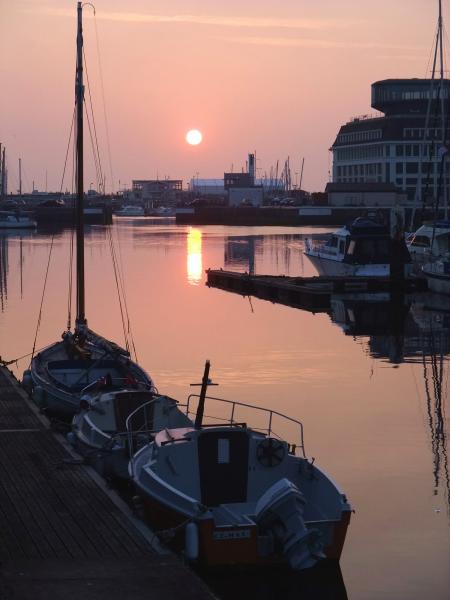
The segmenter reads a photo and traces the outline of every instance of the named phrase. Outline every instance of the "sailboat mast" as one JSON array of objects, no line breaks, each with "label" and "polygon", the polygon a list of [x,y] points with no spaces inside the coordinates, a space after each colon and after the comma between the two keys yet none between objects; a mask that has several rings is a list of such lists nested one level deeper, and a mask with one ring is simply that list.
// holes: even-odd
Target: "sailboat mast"
[{"label": "sailboat mast", "polygon": [[76,321],[77,325],[86,325],[85,310],[84,265],[84,239],[83,206],[84,197],[83,182],[83,106],[84,97],[83,74],[83,43],[82,20],[82,3],[78,1],[77,10],[78,21],[77,30],[77,43],[76,94],[77,134],[76,143],[76,189],[77,193],[76,210],[76,255],[77,261],[76,265],[77,269],[77,317]]}]

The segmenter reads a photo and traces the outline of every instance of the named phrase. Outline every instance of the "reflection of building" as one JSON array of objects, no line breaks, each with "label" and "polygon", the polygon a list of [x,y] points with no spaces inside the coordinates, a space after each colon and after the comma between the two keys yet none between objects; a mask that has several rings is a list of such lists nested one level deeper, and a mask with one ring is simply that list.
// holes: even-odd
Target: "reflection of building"
[{"label": "reflection of building", "polygon": [[[439,173],[441,158],[439,150],[443,139],[449,139],[448,130],[443,137],[441,99],[443,104],[444,115],[448,115],[450,80],[444,80],[443,97],[439,98],[437,81],[431,89],[432,80],[427,79],[389,79],[372,84],[372,108],[383,112],[373,118],[367,115],[355,118],[341,127],[332,148],[333,156],[333,183],[382,183],[395,185],[406,193],[409,201],[413,201],[417,183],[419,183],[420,199],[425,194],[436,197],[439,180]],[[430,116],[428,129],[425,133],[427,109]],[[429,107],[429,97],[433,98]]]},{"label": "reflection of building", "polygon": [[199,229],[191,228],[187,237],[187,270],[188,282],[191,284],[196,285],[200,283],[203,275],[202,266],[202,233]]},{"label": "reflection of building", "polygon": [[228,236],[225,241],[225,246],[224,263],[225,267],[234,267],[238,266],[245,270],[250,274],[254,274],[255,266],[255,236]]}]

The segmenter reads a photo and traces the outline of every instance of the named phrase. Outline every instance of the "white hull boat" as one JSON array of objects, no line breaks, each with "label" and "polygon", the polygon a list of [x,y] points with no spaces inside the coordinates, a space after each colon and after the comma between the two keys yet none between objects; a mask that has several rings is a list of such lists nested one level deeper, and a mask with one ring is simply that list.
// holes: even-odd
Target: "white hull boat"
[{"label": "white hull boat", "polygon": [[[388,277],[390,273],[391,239],[389,233],[385,227],[364,218],[357,218],[352,224],[341,228],[334,232],[326,242],[321,244],[306,237],[304,254],[308,257],[320,275],[333,276]],[[405,264],[410,262],[410,258],[406,245],[403,245],[401,260]],[[410,266],[406,265],[407,272]]]},{"label": "white hull boat", "polygon": [[433,257],[443,256],[450,251],[450,221],[437,221],[436,224],[430,223],[425,223],[413,233],[409,235],[406,243],[413,262],[418,266],[418,270],[423,265],[433,260]]},{"label": "white hull boat", "polygon": [[[328,476],[305,455],[302,424],[280,413],[241,403],[206,397],[202,389],[198,402],[197,414],[194,426],[161,430],[152,442],[138,450],[130,462],[130,475],[142,499],[145,514],[151,525],[166,539],[171,533],[173,547],[183,552],[186,558],[208,566],[234,565],[263,566],[285,563],[297,571],[308,568],[325,558],[339,560],[351,514],[351,508],[344,494]],[[296,425],[299,437],[293,444],[277,437],[271,427],[277,417],[289,426]],[[211,422],[203,423],[203,411],[206,399],[209,414],[211,403],[218,402],[224,424],[218,423],[217,415],[211,416]],[[235,419],[240,409],[260,422],[257,429]],[[267,417],[267,425],[261,430],[261,414]],[[208,366],[202,386],[206,392]],[[187,406],[188,414],[194,396],[190,396]],[[223,417],[227,407],[230,411],[230,418]]]},{"label": "white hull boat", "polygon": [[137,449],[151,441],[156,433],[164,428],[179,427],[192,425],[191,420],[180,410],[177,400],[146,390],[130,387],[116,391],[104,390],[108,385],[104,381],[100,387],[96,386],[81,397],[79,412],[74,416],[72,423],[72,431],[68,434],[68,438],[78,452],[104,477],[125,479],[129,478],[128,465],[130,457],[130,446],[126,427],[127,419],[137,408],[142,407],[138,414],[139,420],[134,419],[130,425],[133,431],[131,448]]},{"label": "white hull boat", "polygon": [[125,217],[134,217],[145,216],[145,212],[143,208],[138,206],[125,206],[120,210],[116,211],[115,214],[116,216]]},{"label": "white hull boat", "polygon": [[429,290],[436,293],[450,295],[450,254],[448,254],[443,257],[432,262],[426,263],[422,268],[423,273],[426,277]]},{"label": "white hull boat", "polygon": [[12,213],[0,213],[0,229],[29,229],[37,227],[37,222],[29,217],[28,216]]}]

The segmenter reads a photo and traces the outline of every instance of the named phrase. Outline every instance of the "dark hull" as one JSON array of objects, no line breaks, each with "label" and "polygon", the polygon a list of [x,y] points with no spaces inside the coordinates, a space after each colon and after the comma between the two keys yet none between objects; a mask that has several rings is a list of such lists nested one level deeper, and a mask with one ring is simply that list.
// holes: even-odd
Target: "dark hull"
[{"label": "dark hull", "polygon": [[[260,556],[258,552],[258,530],[256,524],[252,527],[246,526],[220,528],[220,532],[226,534],[220,539],[216,539],[214,535],[216,530],[213,519],[195,519],[198,526],[199,536],[199,564],[210,567],[227,566],[248,566],[261,567],[271,565],[279,565],[285,562],[284,557],[278,554],[273,554],[269,556]],[[180,513],[166,506],[151,496],[145,490],[138,488],[142,499],[145,518],[158,536],[173,549],[181,554],[185,548],[185,526],[191,519],[186,515]],[[325,548],[325,554],[327,559],[339,561],[342,552],[351,515],[351,511],[342,511],[341,520],[330,524],[332,528],[332,543]]]}]

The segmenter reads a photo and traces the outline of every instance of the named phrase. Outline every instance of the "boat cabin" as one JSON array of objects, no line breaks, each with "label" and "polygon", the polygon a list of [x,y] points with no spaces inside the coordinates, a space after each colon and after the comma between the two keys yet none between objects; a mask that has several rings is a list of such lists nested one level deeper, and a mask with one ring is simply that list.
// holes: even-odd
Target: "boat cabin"
[{"label": "boat cabin", "polygon": [[309,503],[305,511],[305,516],[313,521],[323,519],[325,514],[330,518],[339,518],[340,503],[335,504],[335,495],[331,492],[334,486],[328,479],[319,477],[312,483],[308,460],[293,455],[287,442],[263,434],[236,424],[232,426],[207,427],[197,430],[192,427],[164,430],[156,434],[152,454],[148,466],[142,473],[142,484],[145,480],[154,488],[159,488],[162,480],[167,487],[163,492],[172,497],[171,503],[179,504],[179,510],[194,511],[199,502],[212,511],[216,526],[225,526],[234,521],[248,524],[254,516],[257,502],[268,489],[281,479],[286,478],[298,484],[305,495],[310,496],[309,488],[315,488],[315,493],[321,493],[321,513],[314,502]]},{"label": "boat cabin", "polygon": [[[330,236],[326,243],[314,248],[314,253],[324,258],[348,263],[359,264],[389,264],[391,257],[391,238],[387,228],[368,219],[362,218],[358,218],[351,223],[339,229]],[[409,258],[408,251],[405,244],[404,251],[404,262],[409,262]]]}]

